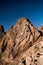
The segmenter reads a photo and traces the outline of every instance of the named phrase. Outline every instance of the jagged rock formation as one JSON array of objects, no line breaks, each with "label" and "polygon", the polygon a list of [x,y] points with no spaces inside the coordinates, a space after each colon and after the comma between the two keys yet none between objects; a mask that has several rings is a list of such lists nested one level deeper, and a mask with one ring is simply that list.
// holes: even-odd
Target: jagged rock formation
[{"label": "jagged rock formation", "polygon": [[3,25],[0,25],[0,43],[2,38],[5,34],[7,33],[5,32],[4,29]]},{"label": "jagged rock formation", "polygon": [[36,43],[35,41],[35,45],[34,45],[19,55],[15,58],[14,65],[43,65],[43,43],[42,45],[43,41],[43,37],[40,37]]},{"label": "jagged rock formation", "polygon": [[[43,35],[42,35],[42,32],[40,32],[40,30],[36,28],[31,23],[27,18],[22,18],[17,20],[17,23],[11,27],[11,28],[8,30],[8,32],[6,33],[6,35],[4,35],[4,37],[2,39],[0,44],[0,65],[37,65],[35,64],[36,62],[34,63],[33,62],[31,63],[31,60],[30,59],[32,59],[32,57],[30,58],[30,56],[33,56],[33,59],[34,59],[34,55],[36,55],[37,54],[37,52],[35,53],[35,50],[34,47],[37,45],[38,46],[40,47],[40,46],[43,47],[42,41],[43,42]],[[41,53],[42,48],[39,49]],[[39,60],[38,62],[43,62]],[[39,51],[36,49],[36,51]],[[43,54],[43,51],[42,51]],[[37,61],[37,60],[34,60]],[[32,53],[30,54],[30,53]],[[28,56],[28,55],[30,55]],[[26,60],[26,59],[28,59]],[[37,48],[37,47],[36,48]],[[41,49],[41,50],[40,50]],[[22,60],[23,59],[23,60]],[[28,60],[29,60],[29,61]],[[30,64],[29,63],[30,63]],[[39,64],[38,65],[39,65]],[[42,65],[42,64],[41,65]]]}]

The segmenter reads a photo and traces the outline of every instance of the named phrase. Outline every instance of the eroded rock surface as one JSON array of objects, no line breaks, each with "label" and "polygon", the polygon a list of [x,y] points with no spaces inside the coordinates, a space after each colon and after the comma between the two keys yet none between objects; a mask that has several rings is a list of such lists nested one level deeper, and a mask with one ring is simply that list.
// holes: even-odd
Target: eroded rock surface
[{"label": "eroded rock surface", "polygon": [[[43,37],[40,37],[36,43],[35,41],[35,45],[34,45],[19,55],[15,58],[14,65],[43,65],[43,43],[42,45],[43,41]],[[40,41],[40,39],[41,39],[41,40]]]},{"label": "eroded rock surface", "polygon": [[[34,27],[29,20],[27,18],[22,18],[17,20],[17,23],[11,27],[3,38],[0,45],[0,65],[7,65],[10,64],[10,65],[30,65],[29,63],[32,63],[30,61],[29,62],[25,60],[23,61],[23,63],[21,63],[22,62],[22,59],[21,58],[25,58],[25,57],[28,57],[29,60],[30,56],[27,56],[28,54],[30,54],[30,51],[31,51],[32,55],[33,55],[32,51],[34,52],[34,49],[32,50],[33,46],[37,44],[37,47],[39,43],[42,41],[43,42],[42,40],[43,40],[43,36],[42,36],[42,33],[38,29]],[[32,47],[31,50],[30,47]],[[30,51],[28,51],[30,49]],[[35,65],[34,63],[33,65]],[[41,43],[42,46],[42,43]],[[37,42],[37,41],[39,41]],[[21,55],[23,55],[21,56]],[[23,63],[25,63],[23,64]],[[43,52],[43,51],[42,51]],[[34,57],[33,57],[34,58]],[[31,65],[32,65],[32,64]]]}]

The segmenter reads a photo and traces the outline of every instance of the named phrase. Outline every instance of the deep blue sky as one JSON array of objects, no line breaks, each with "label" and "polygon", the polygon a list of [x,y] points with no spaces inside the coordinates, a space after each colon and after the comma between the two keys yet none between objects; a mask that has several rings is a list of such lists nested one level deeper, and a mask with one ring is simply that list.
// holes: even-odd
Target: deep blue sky
[{"label": "deep blue sky", "polygon": [[15,24],[17,19],[22,17],[26,17],[30,19],[29,20],[33,23],[32,24],[37,27],[38,26],[43,25],[43,0],[0,0],[0,24],[1,24],[5,27],[5,31],[7,31],[10,27],[11,26]]}]

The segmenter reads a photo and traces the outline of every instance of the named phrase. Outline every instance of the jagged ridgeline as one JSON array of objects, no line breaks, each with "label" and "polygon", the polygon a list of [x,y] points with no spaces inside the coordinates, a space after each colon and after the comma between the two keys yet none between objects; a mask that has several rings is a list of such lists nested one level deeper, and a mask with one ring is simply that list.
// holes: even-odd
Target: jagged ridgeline
[{"label": "jagged ridgeline", "polygon": [[[0,25],[0,65],[36,65],[36,64],[39,65],[39,63],[38,62],[40,62],[40,63],[42,65],[43,62],[41,61],[43,59],[43,54],[41,60],[39,60],[40,59],[40,57],[37,58],[37,51],[40,56],[42,52],[43,53],[43,50],[42,50],[43,49],[43,45],[42,42],[43,42],[43,26],[36,28],[31,24],[31,22],[29,21],[29,19],[26,18],[21,18],[17,20],[16,24],[12,26],[11,27],[7,32],[7,33],[4,32],[4,27],[2,25]],[[36,58],[33,57],[36,57]],[[32,59],[32,62],[31,62]],[[42,30],[41,30],[42,29]],[[42,48],[41,47],[42,47]],[[37,58],[37,59],[36,58]],[[39,58],[39,59],[38,58]]]}]

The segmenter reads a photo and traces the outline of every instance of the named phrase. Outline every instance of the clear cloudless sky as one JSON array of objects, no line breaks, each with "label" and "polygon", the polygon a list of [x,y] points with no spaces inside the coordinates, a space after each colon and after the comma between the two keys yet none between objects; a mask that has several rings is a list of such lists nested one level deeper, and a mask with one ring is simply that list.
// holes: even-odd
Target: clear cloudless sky
[{"label": "clear cloudless sky", "polygon": [[29,18],[29,19],[34,26],[37,27],[41,25],[42,27],[43,25],[43,0],[0,0],[0,25],[1,23],[4,27],[6,32],[10,27],[10,26],[14,25],[16,22],[18,18],[22,18],[25,17]]}]

